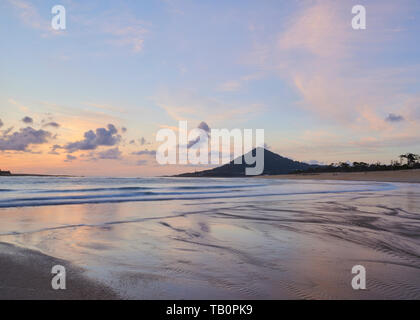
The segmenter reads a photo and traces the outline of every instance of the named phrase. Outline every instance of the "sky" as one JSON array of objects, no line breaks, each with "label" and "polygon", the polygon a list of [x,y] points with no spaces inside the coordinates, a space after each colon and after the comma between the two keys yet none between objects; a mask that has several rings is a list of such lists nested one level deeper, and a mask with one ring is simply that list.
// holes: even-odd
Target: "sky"
[{"label": "sky", "polygon": [[[272,151],[295,160],[325,164],[342,161],[389,162],[408,152],[420,153],[420,40],[420,2],[381,0],[306,1],[162,0],[83,1],[67,0],[1,0],[0,5],[0,35],[2,42],[0,54],[0,168],[15,172],[107,176],[144,176],[169,174],[201,169],[190,165],[162,166],[155,162],[155,152],[159,145],[155,135],[161,128],[177,128],[179,120],[187,120],[190,130],[204,124],[211,128],[265,129],[265,144]],[[66,10],[66,29],[57,31],[51,28],[51,7],[62,4]],[[352,7],[359,4],[366,7],[366,30],[352,29]]]}]

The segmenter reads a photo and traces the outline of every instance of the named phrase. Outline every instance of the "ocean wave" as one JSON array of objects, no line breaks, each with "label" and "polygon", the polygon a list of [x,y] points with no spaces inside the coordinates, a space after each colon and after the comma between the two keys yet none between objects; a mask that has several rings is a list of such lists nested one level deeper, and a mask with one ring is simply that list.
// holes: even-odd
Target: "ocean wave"
[{"label": "ocean wave", "polygon": [[267,186],[264,184],[252,184],[250,185],[217,185],[211,186],[213,185],[199,186],[185,186],[173,187],[172,189],[188,190],[201,189],[230,189],[247,188],[260,187]]},{"label": "ocean wave", "polygon": [[[124,191],[145,190],[158,189],[155,187],[146,187],[130,186],[128,187],[111,187],[91,188],[69,189],[58,189],[38,190],[34,190],[31,192],[38,193],[76,193],[91,192],[114,191]],[[234,189],[243,188],[250,188],[255,187],[266,186],[263,184],[255,184],[253,185],[217,185],[211,186],[213,185],[199,186],[182,186],[170,187],[167,189],[182,190],[191,190],[212,189],[229,189],[236,188]]]},{"label": "ocean wave", "polygon": [[118,203],[125,202],[158,201],[185,200],[225,199],[278,196],[316,195],[325,194],[330,194],[353,193],[391,190],[397,188],[391,184],[382,184],[378,185],[359,189],[335,190],[292,192],[276,192],[254,193],[244,194],[237,190],[231,190],[231,194],[226,194],[227,191],[185,192],[142,192],[126,194],[87,195],[79,196],[45,197],[20,198],[0,200],[0,208],[39,206],[83,204]]},{"label": "ocean wave", "polygon": [[72,189],[59,189],[43,190],[39,191],[35,190],[32,192],[47,193],[68,193],[87,192],[91,192],[112,191],[120,191],[141,190],[145,190],[154,189],[151,187],[113,187],[115,188],[108,187],[104,187],[102,188],[92,188]]},{"label": "ocean wave", "polygon": [[[122,200],[124,198],[128,198],[142,196],[149,196],[172,195],[170,196],[179,195],[189,195],[206,194],[225,193],[225,191],[207,191],[205,192],[143,192],[127,193],[105,194],[78,195],[65,196],[47,197],[31,197],[15,198],[0,200],[0,208],[3,204],[14,203],[34,202],[39,202],[48,203],[52,201],[65,200],[63,201],[98,199],[96,200],[114,198]],[[131,199],[127,199],[126,201],[131,201]],[[104,200],[105,203],[109,201]]]}]

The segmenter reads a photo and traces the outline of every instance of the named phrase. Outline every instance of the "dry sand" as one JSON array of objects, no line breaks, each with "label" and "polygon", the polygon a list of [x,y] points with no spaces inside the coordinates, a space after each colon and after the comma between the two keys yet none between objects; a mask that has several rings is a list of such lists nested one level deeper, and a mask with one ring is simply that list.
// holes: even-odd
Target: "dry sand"
[{"label": "dry sand", "polygon": [[335,180],[358,181],[394,182],[420,183],[420,169],[414,169],[412,170],[384,171],[364,172],[353,172],[345,173],[347,172],[329,173],[315,173],[311,174],[307,173],[303,174],[274,175],[266,176],[261,176],[261,178],[272,179],[286,179],[301,180],[299,179],[308,180]]},{"label": "dry sand", "polygon": [[[54,258],[35,251],[19,248],[9,244],[0,243],[0,300],[54,300],[61,299],[65,300],[108,299],[118,299],[118,296],[110,289],[105,286],[85,277],[82,269],[73,266],[66,261]],[[66,269],[66,290],[52,290],[51,281],[54,275],[50,273],[53,265],[63,265]]]}]

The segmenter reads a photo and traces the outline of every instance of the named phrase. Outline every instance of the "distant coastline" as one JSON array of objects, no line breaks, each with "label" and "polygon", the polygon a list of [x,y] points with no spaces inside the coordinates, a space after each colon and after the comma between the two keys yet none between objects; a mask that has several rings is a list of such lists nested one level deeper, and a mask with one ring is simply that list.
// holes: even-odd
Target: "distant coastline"
[{"label": "distant coastline", "polygon": [[279,179],[302,180],[330,180],[353,181],[365,181],[386,182],[409,183],[420,183],[420,169],[408,169],[408,170],[380,171],[347,172],[335,172],[313,173],[303,173],[279,175],[271,175],[259,176],[256,178],[271,179]]},{"label": "distant coastline", "polygon": [[[403,170],[398,170],[392,171],[388,170],[384,171],[371,171],[349,172],[333,172],[311,173],[296,173],[286,174],[268,175],[270,174],[255,176],[226,176],[223,178],[249,178],[270,179],[293,180],[330,180],[353,181],[364,181],[385,182],[408,183],[420,183],[420,169],[407,169]],[[207,176],[189,175],[186,174],[182,177],[191,177],[196,178],[205,177]],[[180,177],[179,175],[174,177]]]},{"label": "distant coastline", "polygon": [[72,175],[56,175],[38,174],[11,174],[9,175],[0,175],[0,177],[20,177],[25,176],[32,177],[30,176],[37,177],[76,177]]},{"label": "distant coastline", "polygon": [[0,170],[0,177],[14,177],[25,176],[44,177],[75,177],[71,175],[57,175],[39,174],[35,174],[17,173],[18,174],[13,173],[10,171],[6,171]]}]

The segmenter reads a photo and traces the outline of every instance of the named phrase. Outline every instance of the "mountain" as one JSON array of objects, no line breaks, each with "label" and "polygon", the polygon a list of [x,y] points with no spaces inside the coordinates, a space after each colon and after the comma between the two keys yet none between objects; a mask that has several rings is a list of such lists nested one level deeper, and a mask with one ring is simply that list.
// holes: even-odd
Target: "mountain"
[{"label": "mountain", "polygon": [[[287,174],[295,171],[296,170],[306,170],[311,168],[320,167],[317,165],[312,165],[305,163],[292,160],[281,156],[266,149],[264,149],[264,168],[263,175],[268,175]],[[256,165],[247,165],[244,159],[244,155],[242,155],[242,164],[234,164],[234,160],[227,164],[213,169],[191,173],[187,173],[176,175],[178,177],[245,177],[245,168],[254,166]],[[256,148],[251,151],[253,156],[255,156]]]}]

